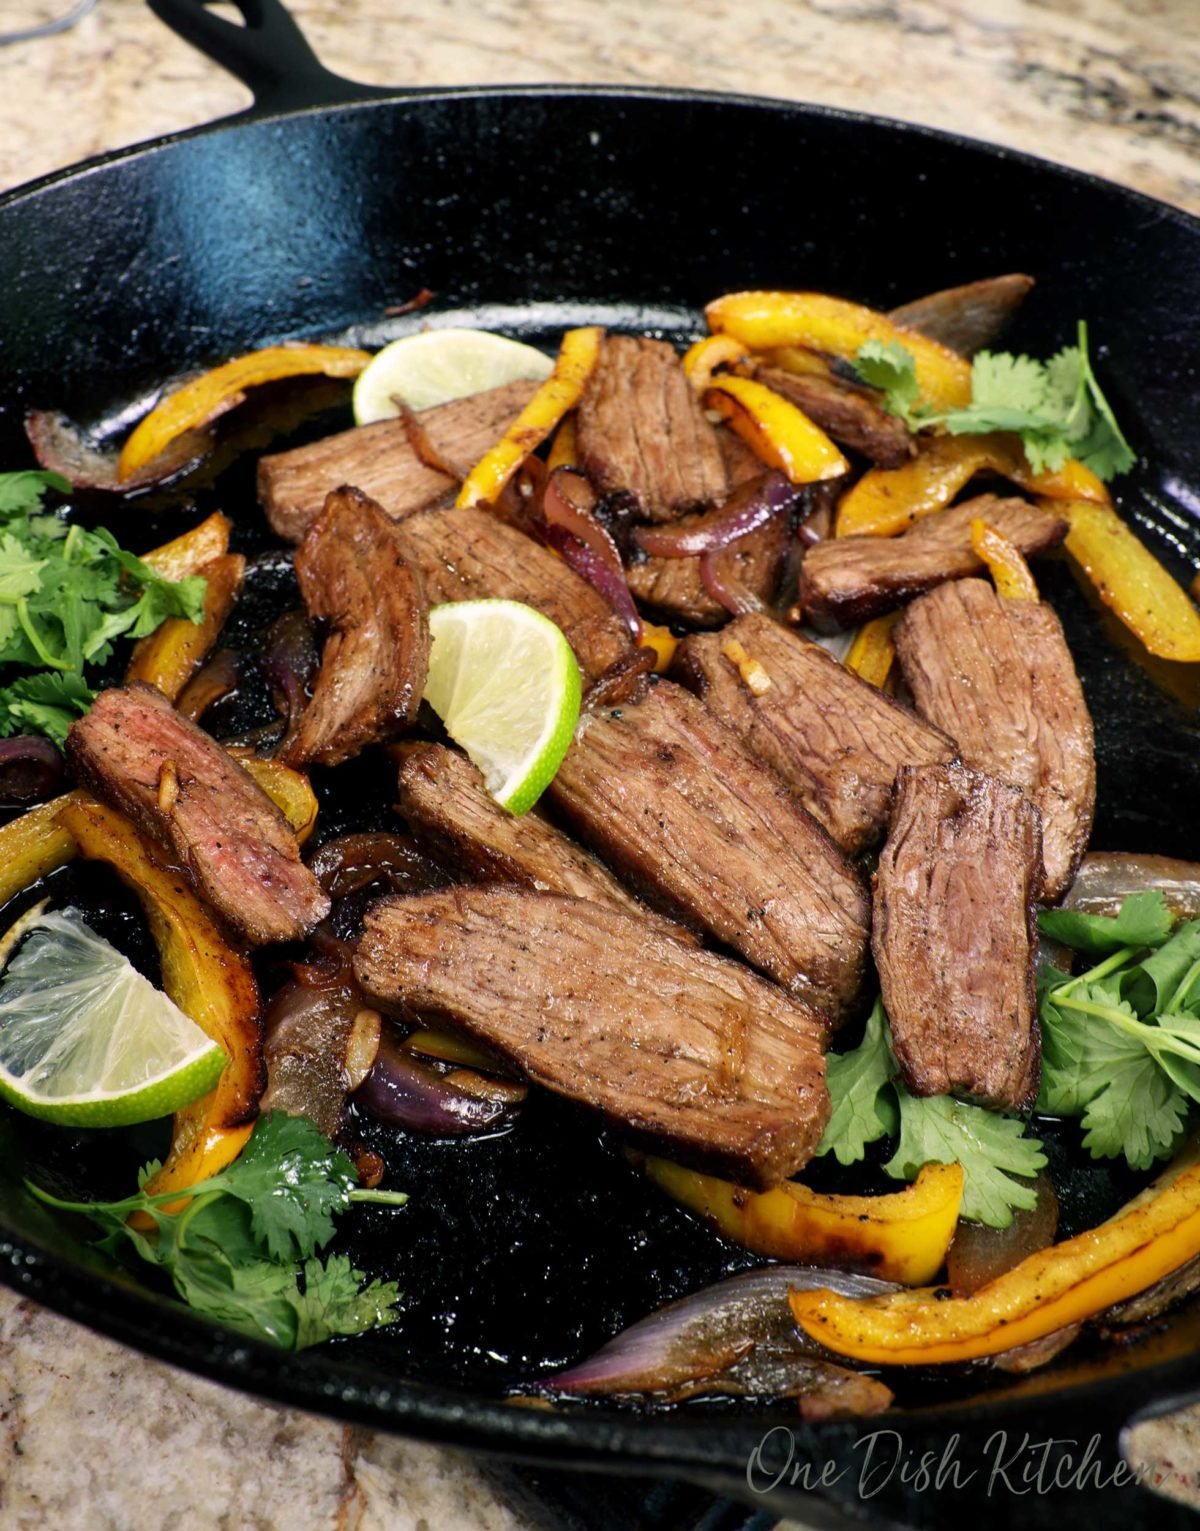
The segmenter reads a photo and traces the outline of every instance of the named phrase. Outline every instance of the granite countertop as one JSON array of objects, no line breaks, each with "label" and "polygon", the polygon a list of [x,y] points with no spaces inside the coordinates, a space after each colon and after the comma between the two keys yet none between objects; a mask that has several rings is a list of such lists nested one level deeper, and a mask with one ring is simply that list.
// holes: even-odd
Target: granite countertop
[{"label": "granite countertop", "polygon": [[[1200,33],[1190,0],[852,0],[488,0],[294,0],[291,8],[323,62],[340,74],[371,83],[607,82],[693,86],[817,101],[955,129],[1089,169],[1200,214]],[[0,1525],[73,1531],[287,1527],[292,1531],[527,1531],[529,1519],[467,1454],[383,1437],[268,1405],[142,1357],[0,1290]],[[0,191],[102,151],[210,120],[248,104],[246,90],[165,30],[140,0],[101,0],[71,31],[0,49]],[[1200,1479],[1200,1411],[1167,1417],[1142,1428],[1132,1452],[1180,1491]],[[19,0],[2,7],[0,29],[41,20],[68,8],[68,0]]]}]

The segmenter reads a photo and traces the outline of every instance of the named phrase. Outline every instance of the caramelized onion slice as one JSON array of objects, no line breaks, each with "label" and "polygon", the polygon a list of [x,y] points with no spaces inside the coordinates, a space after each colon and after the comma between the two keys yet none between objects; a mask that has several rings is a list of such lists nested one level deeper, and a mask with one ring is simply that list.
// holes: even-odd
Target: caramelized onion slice
[{"label": "caramelized onion slice", "polygon": [[778,515],[790,511],[800,498],[800,492],[781,472],[772,472],[737,489],[724,505],[679,527],[638,527],[633,533],[634,541],[647,555],[667,558],[696,557],[727,547],[731,543],[764,525]]},{"label": "caramelized onion slice", "polygon": [[584,475],[569,467],[558,467],[548,475],[542,499],[542,513],[546,526],[546,539],[575,572],[592,584],[629,626],[635,641],[641,638],[642,624],[626,582],[621,556],[612,535],[595,515],[597,497]]},{"label": "caramelized onion slice", "polygon": [[0,741],[0,806],[30,806],[47,800],[59,790],[63,771],[63,756],[51,741],[37,735],[19,735]]},{"label": "caramelized onion slice", "polygon": [[483,1080],[483,1076],[472,1075],[469,1089],[461,1076],[470,1072],[462,1069],[447,1075],[405,1051],[385,1029],[373,1067],[352,1098],[357,1107],[376,1120],[402,1129],[439,1136],[458,1136],[497,1131],[510,1125],[519,1111],[524,1094],[510,1083]]},{"label": "caramelized onion slice", "polygon": [[166,482],[198,462],[212,447],[211,433],[205,428],[189,431],[177,437],[164,452],[123,481],[118,476],[118,454],[100,451],[89,443],[79,426],[60,413],[32,410],[25,418],[25,430],[39,465],[44,469],[62,474],[77,489],[109,493],[126,494]]},{"label": "caramelized onion slice", "polygon": [[1053,1185],[1048,1176],[1041,1174],[1036,1181],[1037,1200],[1033,1207],[1016,1210],[1010,1225],[1002,1230],[960,1220],[947,1259],[948,1282],[955,1296],[968,1296],[989,1282],[1020,1264],[1026,1257],[1048,1247],[1053,1243],[1059,1220],[1059,1208]]},{"label": "caramelized onion slice", "polygon": [[363,832],[340,836],[324,843],[309,860],[309,865],[325,892],[337,899],[385,879],[394,893],[416,893],[443,886],[447,878],[431,859],[420,852],[409,838],[399,833]]},{"label": "caramelized onion slice", "polygon": [[1176,915],[1190,917],[1200,915],[1200,864],[1157,855],[1119,852],[1093,852],[1084,856],[1074,882],[1062,901],[1062,907],[1099,915],[1115,915],[1125,897],[1134,893],[1157,889],[1162,891],[1168,908]]}]

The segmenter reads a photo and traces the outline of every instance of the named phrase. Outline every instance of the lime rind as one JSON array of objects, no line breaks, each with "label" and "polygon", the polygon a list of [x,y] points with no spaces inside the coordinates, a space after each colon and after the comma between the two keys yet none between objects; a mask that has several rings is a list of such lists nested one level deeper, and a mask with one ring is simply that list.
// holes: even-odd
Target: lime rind
[{"label": "lime rind", "polygon": [[515,816],[531,808],[552,780],[573,738],[582,699],[582,681],[575,655],[561,630],[542,614],[520,602],[485,600],[436,606],[429,617],[433,642],[425,697],[452,737],[481,771],[491,796]]},{"label": "lime rind", "polygon": [[553,369],[553,359],[532,346],[489,331],[449,327],[412,333],[390,343],[377,353],[358,376],[353,393],[353,407],[356,424],[363,425],[397,416],[396,395],[415,411],[425,409],[522,379],[543,381]]},{"label": "lime rind", "polygon": [[10,965],[0,986],[0,1096],[26,1114],[67,1126],[124,1126],[171,1114],[214,1087],[226,1062],[224,1052],[166,996],[134,969],[128,960],[88,928],[76,910],[41,916]]}]

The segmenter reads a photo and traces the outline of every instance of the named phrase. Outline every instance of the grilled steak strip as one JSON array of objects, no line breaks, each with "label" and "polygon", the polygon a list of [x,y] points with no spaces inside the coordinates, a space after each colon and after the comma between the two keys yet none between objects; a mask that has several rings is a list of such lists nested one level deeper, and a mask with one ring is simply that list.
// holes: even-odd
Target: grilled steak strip
[{"label": "grilled steak strip", "polygon": [[943,587],[913,603],[894,631],[898,657],[918,711],[957,740],[963,762],[1023,788],[1041,811],[1046,899],[1057,900],[1069,887],[1091,831],[1095,805],[1095,760],[1092,722],[1058,617],[1045,603],[1002,599],[985,580],[963,580]]},{"label": "grilled steak strip", "polygon": [[724,500],[730,487],[716,432],[704,415],[673,347],[664,341],[611,334],[605,338],[597,365],[580,400],[577,416],[577,438],[582,468],[601,495],[624,491],[633,495],[644,518],[657,522],[673,520],[682,513]]},{"label": "grilled steak strip", "polygon": [[[688,636],[676,652],[673,674],[702,698],[708,708],[757,756],[775,769],[807,809],[846,853],[857,853],[882,835],[890,816],[894,777],[901,766],[949,761],[958,753],[952,740],[846,668],[820,647],[761,613],[738,616],[720,632]],[[761,693],[751,690],[739,669],[737,646],[758,665],[769,683]]]},{"label": "grilled steak strip", "polygon": [[[626,581],[637,602],[653,617],[663,621],[701,628],[719,626],[730,614],[706,589],[701,578],[699,558],[645,557],[626,566]],[[777,516],[770,522],[731,543],[721,556],[731,578],[765,604],[773,599],[779,586],[792,534],[788,516]],[[686,517],[677,523],[681,530],[687,523]]]},{"label": "grilled steak strip", "polygon": [[414,720],[424,687],[430,647],[427,606],[419,573],[406,562],[397,526],[360,490],[344,487],[332,493],[293,558],[308,615],[331,625],[311,699],[279,754],[286,763],[300,765],[310,761],[332,767],[358,754],[368,745],[393,736]]},{"label": "grilled steak strip", "polygon": [[71,726],[65,748],[77,778],[98,797],[121,810],[180,862],[200,892],[231,926],[253,943],[299,939],[329,913],[330,902],[300,857],[295,835],[277,808],[253,780],[211,737],[177,713],[155,688],[137,683],[101,692],[88,714]]},{"label": "grilled steak strip", "polygon": [[[401,419],[389,419],[336,434],[299,448],[262,457],[258,469],[258,495],[271,527],[285,540],[298,543],[323,508],[327,493],[351,482],[377,501],[388,515],[396,520],[431,506],[454,492],[457,481],[420,460]],[[534,394],[537,383],[518,381],[419,412],[417,418],[431,446],[450,463],[469,470],[498,440]]]},{"label": "grilled steak strip", "polygon": [[982,572],[983,565],[971,548],[970,521],[979,517],[998,530],[1028,556],[1055,546],[1066,536],[1067,522],[1018,498],[983,495],[923,518],[898,537],[849,536],[820,543],[807,552],[800,575],[800,602],[807,617],[823,630],[856,626],[942,583]]},{"label": "grilled steak strip", "polygon": [[818,426],[840,444],[867,457],[881,468],[896,468],[916,456],[916,438],[900,419],[887,413],[873,397],[850,384],[817,374],[793,373],[777,368],[763,366],[756,369],[755,378],[793,403]]},{"label": "grilled steak strip", "polygon": [[600,1111],[623,1128],[746,1184],[769,1186],[792,1174],[811,1158],[828,1116],[821,1020],[736,963],[665,938],[647,921],[588,901],[497,887],[467,888],[383,901],[369,909],[354,968],[366,995],[383,1008],[453,1022],[514,1060],[534,1082]]},{"label": "grilled steak strip", "polygon": [[856,999],[863,973],[869,916],[864,888],[832,841],[791,795],[694,696],[670,682],[660,682],[637,704],[594,712],[583,719],[550,790],[552,800],[607,863],[656,906],[731,947],[802,1000],[836,1020]]},{"label": "grilled steak strip", "polygon": [[902,768],[898,776],[895,817],[880,860],[875,882],[873,948],[897,1058],[906,1084],[915,1095],[964,1094],[994,1106],[1018,1109],[1031,1104],[1039,1087],[1040,1053],[1034,975],[1037,937],[1035,913],[1041,878],[1039,814],[1019,789],[956,764]]},{"label": "grilled steak strip", "polygon": [[406,555],[419,568],[430,604],[485,598],[505,598],[523,602],[539,610],[564,631],[587,678],[594,679],[632,650],[630,630],[594,587],[577,575],[549,550],[488,511],[477,508],[434,510],[407,519],[400,530]]},{"label": "grilled steak strip", "polygon": [[552,892],[590,900],[644,919],[660,920],[644,908],[599,862],[535,811],[516,818],[496,804],[476,767],[461,753],[436,743],[415,743],[400,747],[399,796],[397,806],[417,838],[438,859],[458,868],[473,881],[510,883],[538,892]]}]

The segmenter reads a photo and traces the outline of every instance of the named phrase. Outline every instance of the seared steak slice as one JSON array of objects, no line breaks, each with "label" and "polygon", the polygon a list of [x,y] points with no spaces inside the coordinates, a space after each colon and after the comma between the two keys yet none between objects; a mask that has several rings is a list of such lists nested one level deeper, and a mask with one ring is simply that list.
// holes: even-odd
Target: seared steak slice
[{"label": "seared steak slice", "polygon": [[516,818],[498,805],[486,790],[482,775],[464,755],[437,743],[414,743],[401,748],[398,807],[417,839],[442,861],[458,867],[474,881],[512,883],[537,892],[553,892],[590,900],[646,919],[657,920],[600,863],[535,811]]},{"label": "seared steak slice", "polygon": [[[699,558],[646,557],[627,565],[626,582],[638,602],[653,618],[690,627],[714,627],[726,621],[730,613],[706,589],[701,578]],[[765,603],[770,603],[778,590],[792,532],[787,516],[779,516],[733,543],[721,555],[724,574]],[[678,523],[681,529],[687,524],[686,518]]]},{"label": "seared steak slice", "polygon": [[934,292],[892,310],[888,316],[895,324],[918,332],[968,357],[991,344],[1000,336],[1035,284],[1033,278],[1025,274],[1013,273]]},{"label": "seared steak slice", "polygon": [[[336,434],[298,448],[262,457],[258,469],[258,495],[271,527],[283,539],[298,543],[323,508],[327,493],[351,482],[377,501],[390,518],[399,519],[435,504],[457,490],[456,480],[422,462],[401,419],[389,419]],[[430,445],[449,463],[468,471],[493,446],[532,397],[538,385],[531,381],[517,381],[420,412],[417,417]]]},{"label": "seared steak slice", "polygon": [[[763,614],[741,615],[717,633],[688,636],[676,651],[674,671],[758,758],[774,768],[813,816],[848,854],[858,852],[881,836],[890,816],[894,778],[900,766],[950,761],[957,752],[953,741],[842,665],[825,650]],[[752,688],[741,672],[748,661],[760,668],[751,672]]]},{"label": "seared steak slice", "polygon": [[292,766],[310,761],[332,767],[358,754],[367,746],[394,735],[415,719],[424,687],[430,647],[427,606],[419,573],[406,562],[398,529],[377,504],[356,488],[341,488],[330,495],[293,559],[308,614],[330,624],[311,700],[279,754]]},{"label": "seared steak slice", "polygon": [[802,1000],[836,1019],[855,1001],[862,979],[870,911],[862,884],[828,836],[791,795],[697,699],[671,682],[660,682],[637,704],[594,712],[584,717],[549,792],[585,841],[652,903],[731,947]]},{"label": "seared steak slice", "polygon": [[1045,603],[1002,599],[985,580],[961,580],[914,601],[895,629],[894,637],[904,676],[921,714],[957,739],[963,762],[1023,788],[1041,811],[1046,900],[1057,900],[1070,885],[1091,831],[1095,805],[1095,760],[1092,722],[1059,619]]},{"label": "seared steak slice", "polygon": [[1055,546],[1066,536],[1066,521],[1021,499],[984,495],[923,518],[898,537],[852,536],[821,542],[806,553],[800,577],[800,601],[806,616],[822,629],[854,627],[942,583],[982,572],[983,565],[971,548],[970,521],[981,518],[1010,540],[1027,556]]},{"label": "seared steak slice", "polygon": [[236,761],[207,734],[176,712],[156,688],[139,683],[101,692],[88,714],[71,726],[65,748],[77,778],[103,800],[120,809],[178,860],[204,897],[237,930],[254,943],[299,939],[329,913],[330,903],[311,871],[301,862],[295,835],[277,808]]},{"label": "seared steak slice", "polygon": [[487,510],[476,508],[452,508],[409,517],[401,529],[404,551],[421,572],[430,604],[486,598],[505,598],[523,602],[542,612],[566,633],[586,678],[594,679],[633,649],[628,627],[596,590],[547,549]]},{"label": "seared steak slice", "polygon": [[893,824],[879,862],[875,883],[873,949],[897,1058],[906,1084],[915,1095],[964,1094],[994,1106],[1019,1109],[1032,1103],[1039,1085],[1040,1046],[1034,976],[1037,937],[1035,913],[1041,875],[1039,814],[1019,789],[956,764],[903,768],[899,774]]},{"label": "seared steak slice", "polygon": [[610,334],[603,342],[600,358],[580,400],[577,416],[577,437],[581,466],[601,495],[625,491],[636,497],[641,515],[651,521],[667,521],[690,509],[698,509],[723,500],[729,492],[728,478],[716,432],[705,416],[673,347],[664,341]]},{"label": "seared steak slice", "polygon": [[588,901],[497,887],[467,888],[383,901],[369,910],[354,966],[365,993],[381,1007],[456,1023],[510,1058],[536,1083],[600,1111],[625,1130],[667,1142],[671,1151],[754,1185],[769,1186],[793,1174],[811,1158],[828,1116],[821,1020],[733,961],[675,942],[644,920]]},{"label": "seared steak slice", "polygon": [[754,375],[758,380],[793,403],[822,430],[840,444],[867,457],[881,468],[895,468],[915,457],[917,449],[915,437],[901,419],[887,413],[877,401],[859,388],[819,374],[792,373],[779,368],[759,367]]}]

